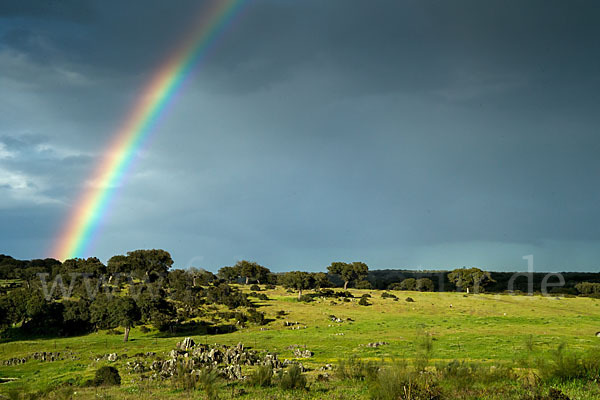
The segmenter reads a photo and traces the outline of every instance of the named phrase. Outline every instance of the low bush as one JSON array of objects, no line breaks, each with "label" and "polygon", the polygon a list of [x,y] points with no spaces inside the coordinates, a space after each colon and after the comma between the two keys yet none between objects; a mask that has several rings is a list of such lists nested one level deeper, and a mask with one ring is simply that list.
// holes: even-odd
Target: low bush
[{"label": "low bush", "polygon": [[219,377],[218,378],[218,373],[215,369],[205,368],[198,374],[198,381],[207,398],[210,400],[218,399],[218,389],[217,385]]},{"label": "low bush", "polygon": [[367,297],[361,297],[358,303],[359,305],[364,306],[369,306],[372,304],[368,302]]},{"label": "low bush", "polygon": [[289,366],[285,372],[282,371],[279,376],[279,387],[284,390],[293,390],[302,389],[306,390],[308,389],[306,377],[303,375],[299,366],[294,364],[294,365]]},{"label": "low bush", "polygon": [[171,377],[171,383],[174,388],[182,390],[187,391],[195,390],[198,383],[198,375],[191,373],[191,366],[185,363],[180,363],[182,364],[178,364],[175,373]]},{"label": "low bush", "polygon": [[302,302],[306,302],[306,303],[314,301],[313,297],[310,295],[306,294],[301,296],[298,298],[298,301]]},{"label": "low bush", "polygon": [[111,366],[103,366],[98,369],[95,374],[95,377],[92,383],[96,386],[116,386],[121,384],[121,378],[119,373],[117,369]]},{"label": "low bush", "polygon": [[250,286],[250,290],[253,291],[261,291],[262,289],[256,284],[254,284]]},{"label": "low bush", "polygon": [[362,381],[363,380],[374,377],[379,367],[379,365],[371,361],[364,361],[356,356],[352,356],[348,358],[339,360],[336,368],[335,373],[339,379],[344,380]]},{"label": "low bush", "polygon": [[267,323],[266,319],[265,318],[265,314],[262,312],[257,311],[253,309],[249,309],[248,314],[248,321],[259,325],[263,325]]},{"label": "low bush", "polygon": [[443,398],[443,394],[437,380],[432,374],[426,373],[417,373],[408,369],[405,364],[398,363],[380,369],[374,377],[369,385],[371,398],[375,400],[439,400]]},{"label": "low bush", "polygon": [[596,380],[600,379],[600,355],[596,352],[592,352],[582,356],[567,352],[566,346],[562,342],[549,356],[537,358],[537,368],[542,380],[550,382],[565,382],[579,379],[592,380]]},{"label": "low bush", "polygon": [[272,385],[273,374],[273,370],[271,366],[266,365],[258,366],[258,369],[253,372],[250,376],[248,381],[251,386],[260,387],[267,387]]}]

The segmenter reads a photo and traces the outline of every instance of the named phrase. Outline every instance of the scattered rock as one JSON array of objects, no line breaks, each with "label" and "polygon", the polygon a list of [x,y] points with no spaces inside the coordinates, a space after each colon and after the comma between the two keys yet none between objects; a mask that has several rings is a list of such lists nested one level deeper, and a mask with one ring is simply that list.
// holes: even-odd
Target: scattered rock
[{"label": "scattered rock", "polygon": [[328,371],[333,370],[333,365],[331,364],[326,364],[320,368],[319,367],[319,371]]},{"label": "scattered rock", "polygon": [[384,345],[388,345],[389,343],[382,341],[378,342],[367,343],[366,347],[376,348]]},{"label": "scattered rock", "polygon": [[296,348],[293,353],[295,357],[302,358],[309,358],[313,356],[315,354],[311,351],[306,349],[307,350],[302,350],[298,348]]},{"label": "scattered rock", "polygon": [[176,344],[177,349],[184,351],[187,351],[191,349],[195,344],[195,343],[192,338],[188,337],[187,337],[181,342],[177,343],[177,346]]}]

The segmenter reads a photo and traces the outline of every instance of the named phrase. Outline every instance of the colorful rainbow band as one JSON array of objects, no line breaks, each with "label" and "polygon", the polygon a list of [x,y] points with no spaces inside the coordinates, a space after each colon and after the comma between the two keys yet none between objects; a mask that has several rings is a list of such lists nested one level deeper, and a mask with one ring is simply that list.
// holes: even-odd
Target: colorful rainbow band
[{"label": "colorful rainbow band", "polygon": [[176,51],[161,65],[145,87],[125,119],[120,129],[115,133],[112,141],[90,180],[90,185],[84,191],[71,212],[64,228],[51,252],[51,256],[60,260],[76,257],[84,257],[97,230],[98,223],[106,213],[111,199],[139,150],[150,134],[166,108],[191,72],[205,56],[216,40],[234,18],[246,0],[211,0],[208,8],[201,11],[199,20]]}]

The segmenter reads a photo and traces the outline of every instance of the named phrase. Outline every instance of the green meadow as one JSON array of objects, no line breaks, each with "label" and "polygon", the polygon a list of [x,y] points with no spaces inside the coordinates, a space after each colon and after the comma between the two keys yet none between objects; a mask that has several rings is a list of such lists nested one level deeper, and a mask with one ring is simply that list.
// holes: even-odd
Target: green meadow
[{"label": "green meadow", "polygon": [[[426,371],[441,370],[456,360],[483,370],[511,370],[505,376],[478,389],[476,382],[465,390],[453,388],[451,378],[439,382],[444,398],[529,398],[556,387],[572,399],[600,399],[598,384],[590,380],[578,379],[541,381],[539,368],[545,360],[556,362],[559,347],[575,358],[600,353],[600,339],[594,335],[600,330],[600,300],[579,297],[575,298],[486,294],[391,291],[398,299],[382,298],[383,291],[350,289],[355,298],[347,302],[340,299],[318,298],[309,303],[299,302],[294,294],[279,288],[263,291],[270,299],[256,303],[270,321],[262,327],[250,324],[233,332],[210,335],[198,333],[165,334],[139,327],[132,328],[129,342],[124,343],[121,334],[105,331],[71,338],[3,338],[0,347],[0,361],[44,351],[71,355],[67,360],[48,362],[31,360],[19,365],[0,365],[0,394],[8,398],[33,398],[35,393],[45,398],[99,399],[204,398],[208,395],[200,389],[182,390],[168,380],[149,380],[127,370],[126,364],[136,353],[156,352],[156,358],[168,358],[167,354],[183,338],[189,336],[197,343],[236,345],[242,343],[249,348],[277,353],[280,359],[295,359],[290,346],[297,345],[315,352],[313,357],[299,360],[307,369],[308,390],[285,390],[278,387],[253,387],[240,382],[217,381],[219,398],[385,398],[372,393],[373,382],[368,379],[345,379],[336,374],[335,366],[353,356],[380,365],[415,364],[422,353],[421,338],[430,338]],[[116,387],[84,387],[83,383],[94,376],[95,371],[104,364],[118,368],[123,383]],[[368,307],[359,305],[357,299],[365,293],[371,294]],[[95,360],[108,353],[118,353],[118,361]],[[209,321],[217,326],[229,322],[212,315]],[[324,378],[320,367],[331,363],[334,367]],[[284,326],[284,321],[298,322],[299,330]],[[365,346],[373,342],[388,342],[375,348]],[[254,367],[248,367],[242,372],[249,375]],[[344,322],[333,322],[331,316],[339,318]],[[405,396],[400,398],[426,398]]]}]

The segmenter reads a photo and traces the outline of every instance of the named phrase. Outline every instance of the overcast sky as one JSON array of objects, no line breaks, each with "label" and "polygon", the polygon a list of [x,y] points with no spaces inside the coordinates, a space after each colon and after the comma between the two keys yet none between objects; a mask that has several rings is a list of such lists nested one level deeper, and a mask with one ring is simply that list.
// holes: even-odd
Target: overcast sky
[{"label": "overcast sky", "polygon": [[[595,1],[474,1],[253,0],[227,30],[205,62],[195,70],[177,100],[140,153],[103,219],[90,254],[106,261],[110,256],[141,248],[163,248],[170,251],[178,267],[196,266],[215,271],[240,259],[252,259],[276,271],[293,269],[322,270],[333,260],[364,261],[372,268],[446,268],[469,265],[498,270],[525,270],[527,263],[522,257],[533,253],[536,271],[600,269],[600,5]],[[198,1],[5,0],[0,3],[0,252],[25,259],[46,256],[98,159],[148,77],[176,45],[196,15]]]}]

